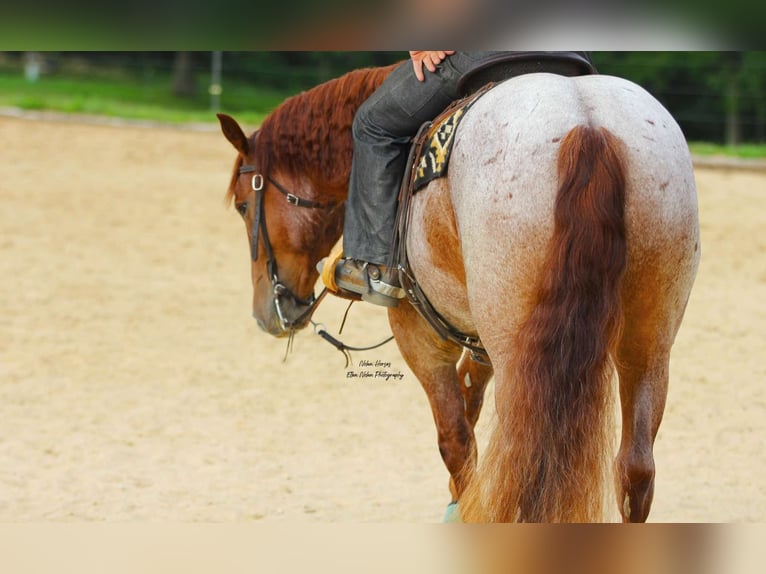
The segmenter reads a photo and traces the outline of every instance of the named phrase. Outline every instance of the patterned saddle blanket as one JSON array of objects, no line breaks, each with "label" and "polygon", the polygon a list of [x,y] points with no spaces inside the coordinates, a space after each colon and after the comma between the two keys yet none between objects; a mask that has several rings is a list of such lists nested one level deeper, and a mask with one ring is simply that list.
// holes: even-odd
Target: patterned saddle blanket
[{"label": "patterned saddle blanket", "polygon": [[413,158],[416,163],[412,177],[412,183],[413,193],[420,189],[433,180],[446,175],[455,134],[459,123],[473,103],[493,85],[488,85],[487,87],[467,98],[457,101],[429,125],[424,126],[416,137],[413,144],[413,151],[417,150],[417,155]]}]

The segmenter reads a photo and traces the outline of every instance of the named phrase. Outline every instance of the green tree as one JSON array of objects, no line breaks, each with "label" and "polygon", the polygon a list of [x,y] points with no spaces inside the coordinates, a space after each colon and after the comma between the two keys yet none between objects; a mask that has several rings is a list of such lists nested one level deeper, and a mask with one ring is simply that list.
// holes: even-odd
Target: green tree
[{"label": "green tree", "polygon": [[762,52],[597,52],[592,55],[600,72],[625,77],[641,85],[656,96],[669,110],[681,125],[689,139],[725,142],[732,145],[742,141],[756,139],[763,141],[765,106],[763,93],[766,88],[766,54]]}]

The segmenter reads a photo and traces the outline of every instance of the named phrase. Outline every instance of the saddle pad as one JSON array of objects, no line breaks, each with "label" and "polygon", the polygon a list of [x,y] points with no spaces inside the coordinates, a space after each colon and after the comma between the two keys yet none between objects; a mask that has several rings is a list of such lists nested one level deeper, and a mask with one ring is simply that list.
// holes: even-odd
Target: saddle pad
[{"label": "saddle pad", "polygon": [[426,142],[421,148],[415,171],[413,185],[413,192],[421,188],[431,181],[446,175],[451,151],[453,146],[454,138],[458,125],[468,109],[477,98],[471,97],[463,101],[447,114],[437,119],[426,135]]}]

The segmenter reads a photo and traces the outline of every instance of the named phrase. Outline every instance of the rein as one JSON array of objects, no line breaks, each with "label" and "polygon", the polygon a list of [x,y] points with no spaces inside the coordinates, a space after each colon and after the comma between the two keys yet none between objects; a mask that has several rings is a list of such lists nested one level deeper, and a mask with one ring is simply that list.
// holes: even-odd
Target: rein
[{"label": "rein", "polygon": [[392,335],[379,343],[365,347],[356,347],[347,345],[335,337],[329,334],[324,324],[314,322],[312,319],[311,322],[314,327],[314,332],[323,339],[332,345],[344,355],[346,363],[344,368],[348,368],[351,360],[350,351],[367,351],[376,349],[388,343],[394,339]]},{"label": "rein", "polygon": [[[262,233],[267,261],[267,271],[271,280],[273,297],[281,328],[285,331],[290,330],[312,315],[315,310],[328,291],[324,288],[318,297],[313,294],[307,299],[301,299],[279,280],[277,263],[269,237],[265,219],[264,200],[265,193],[264,176],[256,171],[255,165],[241,165],[238,170],[239,174],[253,173],[251,181],[251,187],[255,194],[254,213],[253,219],[251,249],[251,259],[257,262],[259,237]],[[269,176],[268,180],[279,192],[283,194],[290,205],[303,208],[321,208],[336,207],[337,202],[322,203],[300,197],[290,192]],[[287,317],[282,307],[282,301],[286,298],[291,299],[296,305],[308,308],[297,317],[291,319]]]}]

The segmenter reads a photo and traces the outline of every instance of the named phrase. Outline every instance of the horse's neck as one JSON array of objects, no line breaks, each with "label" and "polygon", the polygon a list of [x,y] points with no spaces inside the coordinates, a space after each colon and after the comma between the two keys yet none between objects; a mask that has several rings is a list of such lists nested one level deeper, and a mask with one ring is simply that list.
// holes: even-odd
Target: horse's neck
[{"label": "horse's neck", "polygon": [[395,66],[353,71],[285,101],[264,123],[261,138],[269,140],[269,146],[275,168],[309,179],[319,201],[342,201],[346,198],[353,151],[352,126],[354,117],[359,108],[379,86]]},{"label": "horse's neck", "polygon": [[322,119],[311,132],[318,134],[320,139],[316,148],[325,160],[321,162],[321,169],[317,171],[315,183],[320,192],[344,201],[348,192],[349,179],[354,145],[352,133],[352,126],[355,115],[362,105],[378,88],[395,66],[352,71],[318,88],[315,100],[318,106],[310,116]]}]

